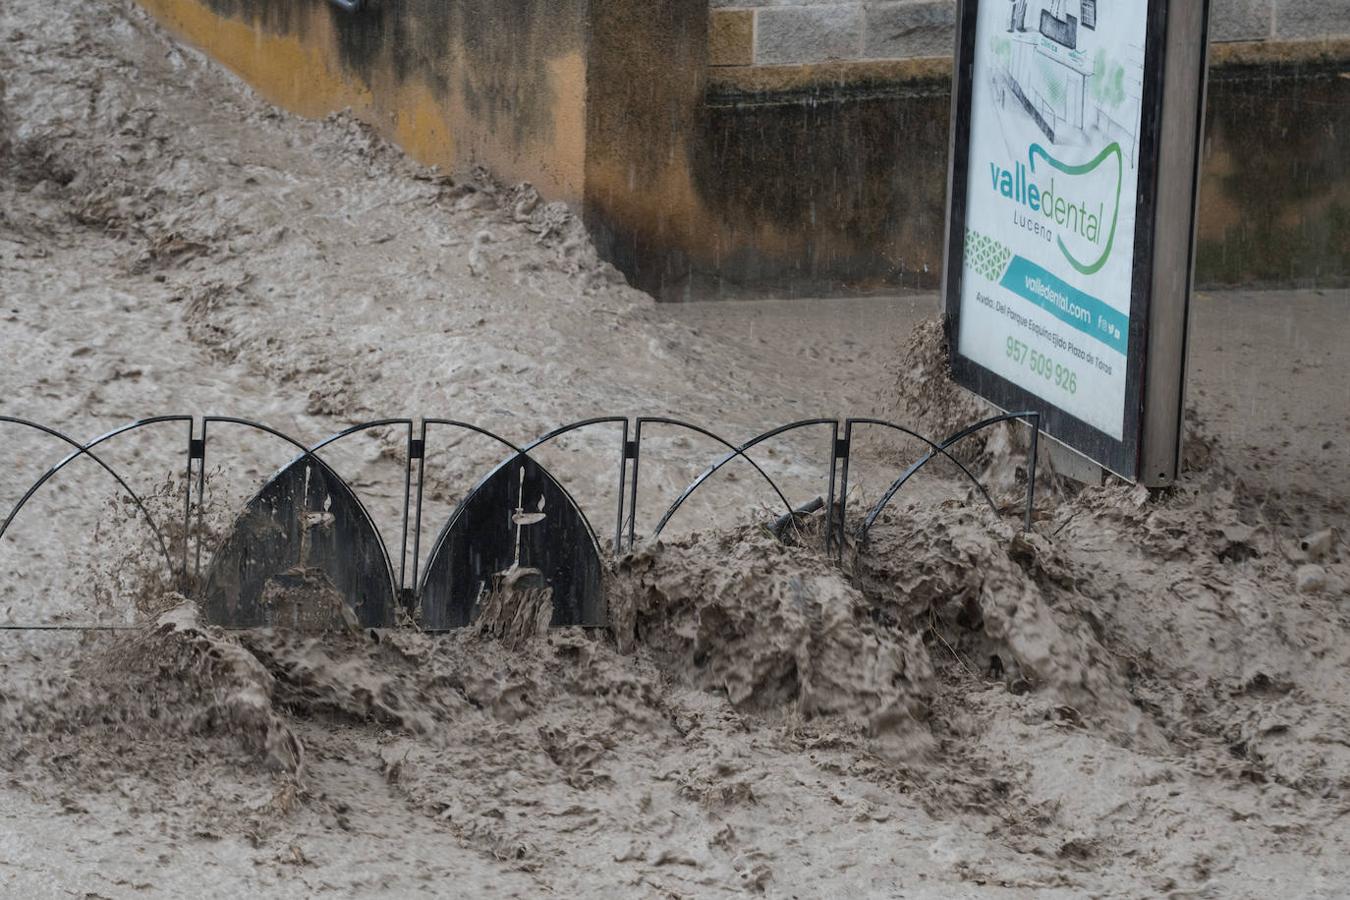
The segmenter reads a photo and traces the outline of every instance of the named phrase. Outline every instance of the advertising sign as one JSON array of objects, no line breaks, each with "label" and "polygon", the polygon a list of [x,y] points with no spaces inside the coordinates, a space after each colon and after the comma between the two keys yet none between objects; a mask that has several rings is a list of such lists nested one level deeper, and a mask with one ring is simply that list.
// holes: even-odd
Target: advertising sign
[{"label": "advertising sign", "polygon": [[[1145,374],[1155,260],[1158,173],[1164,146],[1162,76],[1168,36],[1168,3],[1157,0],[967,0],[962,5],[957,70],[945,293],[956,380],[1003,407],[1041,410],[1047,433],[1128,479],[1139,477]],[[1200,94],[1188,110],[1170,109],[1196,135]],[[1185,223],[1188,268],[1194,205],[1193,183]],[[1173,415],[1180,416],[1181,357],[1177,358],[1176,396],[1169,399]],[[1184,291],[1167,301],[1180,305],[1183,331],[1190,269]],[[1195,173],[1195,149],[1180,164]],[[1198,55],[1203,62],[1203,12]]]}]

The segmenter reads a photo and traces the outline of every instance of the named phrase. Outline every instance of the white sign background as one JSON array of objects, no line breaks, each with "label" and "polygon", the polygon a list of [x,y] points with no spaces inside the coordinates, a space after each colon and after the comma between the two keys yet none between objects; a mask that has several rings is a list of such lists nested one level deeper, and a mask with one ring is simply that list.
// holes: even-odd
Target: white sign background
[{"label": "white sign background", "polygon": [[962,355],[1117,440],[1122,440],[1125,416],[1126,376],[1138,182],[1140,117],[1148,4],[1143,0],[1097,0],[1094,29],[1085,26],[1081,0],[983,0],[979,3],[973,74],[966,205],[966,235],[957,349]]}]

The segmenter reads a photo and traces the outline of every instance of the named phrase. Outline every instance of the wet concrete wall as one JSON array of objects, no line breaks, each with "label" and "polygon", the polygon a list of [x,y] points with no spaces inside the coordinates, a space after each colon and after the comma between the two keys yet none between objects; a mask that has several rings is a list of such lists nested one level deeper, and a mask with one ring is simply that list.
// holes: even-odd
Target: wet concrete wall
[{"label": "wet concrete wall", "polygon": [[1350,286],[1350,105],[1350,52],[1318,58],[1273,59],[1232,54],[1211,72],[1201,194],[1197,279],[1202,285],[1334,287]]},{"label": "wet concrete wall", "polygon": [[482,164],[505,180],[531,180],[546,197],[580,203],[583,187],[587,0],[379,0],[352,14],[322,0],[139,0],[167,27],[243,76],[270,100],[302,115],[319,117],[348,107],[421,161],[453,169]]},{"label": "wet concrete wall", "polygon": [[920,66],[898,78],[888,71],[848,71],[821,67],[735,79],[715,78],[706,96],[693,145],[693,177],[708,220],[705,229],[719,237],[717,264],[694,275],[704,292],[729,295],[764,292],[788,295],[886,290],[898,287],[931,287],[937,283],[944,226],[949,103],[947,78]]},{"label": "wet concrete wall", "polygon": [[[701,232],[720,236],[717,255],[695,259],[691,279],[716,296],[766,292],[803,295],[939,285],[944,221],[950,84],[947,60],[911,60],[887,63],[841,63],[804,66],[713,68],[690,155],[700,208],[707,217]],[[1328,44],[1287,47],[1226,45],[1212,68],[1203,161],[1197,280],[1202,285],[1332,287],[1350,285],[1350,154],[1344,136],[1350,133],[1350,46]]]},{"label": "wet concrete wall", "polygon": [[[734,80],[709,63],[708,0],[592,0],[588,87],[585,220],[602,256],[620,268],[634,285],[664,300],[873,291],[928,284],[938,267],[928,253],[944,219],[947,97],[942,65],[917,64],[924,78],[896,80],[884,69],[814,67],[742,68]],[[926,176],[934,165],[944,172],[936,184]]]},{"label": "wet concrete wall", "polygon": [[718,246],[709,226],[715,222],[693,182],[691,157],[696,148],[707,75],[707,0],[592,0],[588,88],[585,221],[601,256],[615,264],[635,286],[665,300],[693,297],[691,274],[718,267]]}]

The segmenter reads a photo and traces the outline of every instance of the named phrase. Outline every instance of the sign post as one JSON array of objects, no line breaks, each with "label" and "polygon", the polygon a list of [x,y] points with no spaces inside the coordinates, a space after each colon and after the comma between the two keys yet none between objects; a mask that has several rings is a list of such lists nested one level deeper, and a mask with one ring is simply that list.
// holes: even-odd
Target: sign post
[{"label": "sign post", "polygon": [[1208,0],[959,0],[943,293],[954,380],[1003,409],[1036,409],[1046,434],[1123,478],[1155,486],[1170,484],[1179,472],[1188,317],[1195,246],[1195,216],[1206,68]]}]

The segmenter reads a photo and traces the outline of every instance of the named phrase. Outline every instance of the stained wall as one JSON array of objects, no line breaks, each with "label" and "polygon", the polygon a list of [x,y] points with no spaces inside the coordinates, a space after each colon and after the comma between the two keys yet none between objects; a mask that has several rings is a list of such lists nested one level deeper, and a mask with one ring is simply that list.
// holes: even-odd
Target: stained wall
[{"label": "stained wall", "polygon": [[[564,199],[581,213],[598,248],[636,286],[666,300],[765,295],[800,296],[937,287],[941,265],[950,87],[948,0],[852,3],[780,1],[754,9],[706,0],[376,0],[352,14],[321,0],[139,0],[168,27],[236,71],[276,104],[311,117],[349,108],[421,161],[456,170],[482,165],[503,181],[531,181],[548,200]],[[1341,7],[1314,4],[1301,12],[1269,1],[1245,18],[1231,1],[1214,6],[1227,23],[1213,48],[1199,225],[1198,281],[1203,285],[1331,287],[1350,284],[1350,40],[1320,35],[1341,28]],[[821,9],[851,7],[867,22],[890,22],[890,38],[838,38],[838,52],[818,49],[848,29],[811,25]],[[810,53],[763,52],[768,13],[797,16],[793,40],[819,45]]]}]

